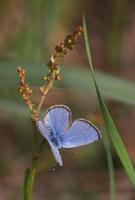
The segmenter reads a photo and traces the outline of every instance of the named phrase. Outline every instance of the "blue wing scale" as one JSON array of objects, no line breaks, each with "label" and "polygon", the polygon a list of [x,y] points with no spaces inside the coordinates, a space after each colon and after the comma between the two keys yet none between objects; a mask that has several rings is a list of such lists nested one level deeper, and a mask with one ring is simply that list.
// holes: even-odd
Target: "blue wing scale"
[{"label": "blue wing scale", "polygon": [[68,130],[66,134],[64,135],[63,140],[62,147],[65,148],[71,148],[83,145],[89,144],[96,141],[100,139],[101,137],[100,131],[95,127],[95,125],[88,121],[84,119],[77,119]]},{"label": "blue wing scale", "polygon": [[61,166],[63,165],[61,156],[57,147],[55,147],[55,145],[51,142],[49,137],[49,133],[47,129],[44,125],[42,121],[40,120],[37,121],[37,126],[39,130],[43,137],[45,137],[45,138],[48,142],[50,146],[55,159],[58,164],[59,162],[60,167]]},{"label": "blue wing scale", "polygon": [[43,121],[45,125],[45,126],[52,129],[54,135],[63,135],[69,126],[71,118],[71,113],[70,109],[66,106],[62,105],[55,105],[57,106],[53,106],[49,108],[45,114],[44,119],[43,117]]}]

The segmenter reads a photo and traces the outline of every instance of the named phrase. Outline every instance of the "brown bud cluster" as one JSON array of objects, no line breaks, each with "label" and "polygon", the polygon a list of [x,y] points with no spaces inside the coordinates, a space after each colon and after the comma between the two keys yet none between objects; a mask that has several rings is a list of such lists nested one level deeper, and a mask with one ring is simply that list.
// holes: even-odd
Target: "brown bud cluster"
[{"label": "brown bud cluster", "polygon": [[62,78],[62,76],[60,74],[60,68],[59,63],[64,57],[67,53],[67,50],[73,50],[73,47],[76,43],[77,38],[81,35],[83,31],[82,27],[79,26],[78,28],[74,30],[73,34],[67,35],[64,41],[65,42],[60,43],[60,45],[56,45],[55,48],[55,52],[54,56],[51,56],[49,61],[47,65],[49,68],[47,75],[43,77],[43,79],[49,81],[53,79],[54,80],[61,80]]},{"label": "brown bud cluster", "polygon": [[61,80],[60,72],[60,68],[59,64],[56,63],[53,56],[51,56],[48,64],[47,64],[49,68],[49,70],[46,76],[43,77],[44,80],[50,81],[51,79],[56,80]]},{"label": "brown bud cluster", "polygon": [[30,98],[30,96],[32,93],[32,91],[28,85],[25,81],[25,79],[26,73],[24,69],[20,67],[19,68],[18,66],[17,71],[19,78],[20,81],[19,86],[19,91],[22,95],[22,97],[24,100],[26,104],[32,112],[32,114],[33,112],[35,117],[36,115],[36,110],[33,109],[34,104],[32,104],[32,102]]},{"label": "brown bud cluster", "polygon": [[66,54],[67,53],[67,49],[72,50],[73,50],[73,47],[76,43],[77,38],[82,34],[83,30],[81,26],[80,26],[74,30],[73,34],[67,35],[63,43],[61,43],[58,47],[58,44],[55,48],[56,54],[55,52],[54,58],[60,57],[59,58],[61,61]]},{"label": "brown bud cluster", "polygon": [[73,36],[76,40],[80,35],[81,37],[81,35],[83,32],[83,28],[80,26],[79,26],[74,30],[73,35]]},{"label": "brown bud cluster", "polygon": [[26,73],[24,69],[20,67],[18,67],[17,70],[20,81],[19,87],[19,91],[22,95],[23,98],[25,102],[28,106],[30,109],[31,111],[33,107],[32,104],[30,97],[30,94],[32,94],[32,91],[29,87],[27,83],[26,85],[25,78],[25,73]]}]

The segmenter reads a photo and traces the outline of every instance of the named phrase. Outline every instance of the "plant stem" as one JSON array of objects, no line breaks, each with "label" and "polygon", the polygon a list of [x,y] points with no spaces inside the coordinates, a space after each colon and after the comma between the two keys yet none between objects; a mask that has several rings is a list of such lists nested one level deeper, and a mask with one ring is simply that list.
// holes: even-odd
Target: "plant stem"
[{"label": "plant stem", "polygon": [[27,196],[26,200],[32,200],[32,193],[34,184],[35,176],[36,168],[35,170],[35,165],[36,164],[32,163],[32,166],[30,170],[30,173],[28,181],[27,185],[28,183],[27,188]]},{"label": "plant stem", "polygon": [[31,168],[26,170],[25,175],[23,187],[24,192],[23,196],[24,195],[23,199],[26,200],[32,200],[32,193],[35,179],[36,169],[36,159],[35,159],[37,151],[38,146],[37,145],[37,134],[36,130],[37,130],[36,124],[33,120],[32,122],[33,126],[33,134],[32,149],[32,161]]},{"label": "plant stem", "polygon": [[[37,156],[36,158],[37,154],[36,156],[38,150],[37,139],[37,133],[36,131],[37,129],[35,121],[32,121],[33,127],[33,134],[32,151],[32,165],[30,170],[29,168],[29,171],[24,180],[24,200],[32,200],[32,193],[35,179],[36,169],[36,164]],[[50,89],[51,89],[53,85],[54,79],[53,79],[49,81],[48,84],[45,88],[43,92],[43,94],[37,109],[37,113],[38,115],[40,111],[44,101],[45,97],[49,90]]]},{"label": "plant stem", "polygon": [[51,89],[53,85],[54,79],[53,79],[51,80],[50,80],[48,84],[45,89],[44,88],[43,94],[37,109],[37,113],[38,115],[40,111],[44,101],[45,97],[49,90],[50,89]]}]

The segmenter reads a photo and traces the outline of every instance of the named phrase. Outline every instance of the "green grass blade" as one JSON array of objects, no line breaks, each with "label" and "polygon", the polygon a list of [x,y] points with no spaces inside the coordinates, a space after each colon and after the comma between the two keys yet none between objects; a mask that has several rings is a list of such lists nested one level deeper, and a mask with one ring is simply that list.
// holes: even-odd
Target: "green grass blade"
[{"label": "green grass blade", "polygon": [[[112,158],[110,143],[108,135],[106,134],[103,138],[103,142],[105,147],[107,160],[108,166],[109,175],[110,183],[110,198],[111,200],[115,200],[115,185],[114,170]],[[88,58],[89,64],[91,68],[92,76],[96,89],[96,93],[97,91],[97,86],[94,74],[94,71],[92,63],[91,54],[89,46],[87,32],[85,18],[83,18],[84,35],[86,50]],[[103,105],[100,105],[100,109],[102,106]],[[99,100],[99,95],[98,98]]]},{"label": "green grass blade", "polygon": [[112,142],[117,153],[121,161],[124,168],[127,173],[130,180],[135,187],[135,171],[133,166],[126,149],[124,144],[115,125],[107,108],[106,104],[105,104],[103,99],[101,95],[96,81],[92,64],[92,62],[90,50],[88,39],[86,24],[85,19],[84,17],[83,19],[84,35],[86,50],[89,62],[90,68],[91,68],[92,76],[95,86],[97,94],[100,107],[104,120],[107,131],[110,135]]},{"label": "green grass blade", "polygon": [[103,135],[103,141],[106,153],[107,162],[108,166],[109,175],[110,183],[110,200],[115,200],[115,180],[114,171],[114,167],[112,158],[111,147],[108,135],[106,134],[107,135]]}]

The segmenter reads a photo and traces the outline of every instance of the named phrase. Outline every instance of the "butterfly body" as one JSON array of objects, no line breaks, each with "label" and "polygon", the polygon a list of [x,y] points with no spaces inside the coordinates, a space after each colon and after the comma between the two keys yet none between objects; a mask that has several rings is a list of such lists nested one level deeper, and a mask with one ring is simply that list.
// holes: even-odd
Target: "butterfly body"
[{"label": "butterfly body", "polygon": [[54,132],[51,132],[49,137],[51,142],[59,149],[62,147],[62,137],[55,136],[53,133]]},{"label": "butterfly body", "polygon": [[49,108],[45,114],[42,120],[39,119],[37,122],[37,126],[40,132],[45,138],[48,142],[50,146],[55,159],[61,166],[63,165],[60,153],[59,154],[59,149],[64,148],[72,148],[88,144],[100,139],[101,135],[99,131],[90,121],[83,119],[79,119],[75,120],[71,125],[71,112],[69,108],[67,106],[63,105],[57,105]]}]

